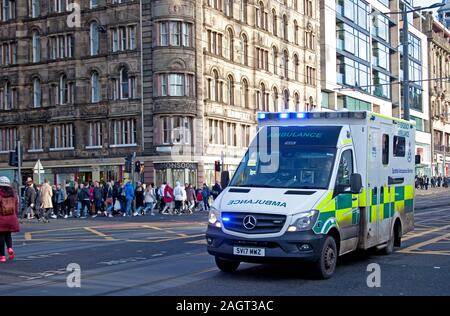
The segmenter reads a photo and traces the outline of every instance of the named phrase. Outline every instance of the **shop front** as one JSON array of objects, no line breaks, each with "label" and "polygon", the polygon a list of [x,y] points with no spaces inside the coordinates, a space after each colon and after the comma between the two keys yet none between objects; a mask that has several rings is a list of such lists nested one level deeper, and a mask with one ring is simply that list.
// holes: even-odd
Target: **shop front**
[{"label": "shop front", "polygon": [[174,186],[177,181],[183,184],[188,183],[192,184],[193,186],[198,187],[197,179],[198,173],[198,164],[191,162],[167,162],[165,163],[154,163],[155,178],[155,185],[160,186],[164,182],[169,182],[171,186]]}]

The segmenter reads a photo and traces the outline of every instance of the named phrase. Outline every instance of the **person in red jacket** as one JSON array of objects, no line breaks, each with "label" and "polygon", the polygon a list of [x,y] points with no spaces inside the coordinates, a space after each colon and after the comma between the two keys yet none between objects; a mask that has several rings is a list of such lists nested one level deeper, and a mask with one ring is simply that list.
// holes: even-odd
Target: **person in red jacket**
[{"label": "person in red jacket", "polygon": [[[172,215],[173,214],[172,211],[174,207],[173,198],[173,189],[170,185],[168,181],[164,189],[164,200],[165,206],[161,213],[162,214],[168,214]],[[168,210],[168,212],[165,211]]]},{"label": "person in red jacket", "polygon": [[5,249],[5,243],[6,245],[10,261],[14,259],[14,252],[12,246],[12,241],[11,232],[19,232],[19,225],[18,218],[19,214],[18,197],[11,185],[10,180],[6,177],[0,177],[0,263],[6,262]]}]

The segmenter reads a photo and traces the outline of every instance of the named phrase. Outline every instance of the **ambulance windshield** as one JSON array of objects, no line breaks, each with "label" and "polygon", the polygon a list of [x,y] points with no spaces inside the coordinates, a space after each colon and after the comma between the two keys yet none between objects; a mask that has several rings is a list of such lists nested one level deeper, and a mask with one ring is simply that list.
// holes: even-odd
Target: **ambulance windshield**
[{"label": "ambulance windshield", "polygon": [[245,187],[262,187],[304,189],[328,189],[335,159],[337,142],[341,127],[337,126],[281,126],[279,127],[265,127],[261,129],[257,136],[253,141],[230,182],[230,186]]}]

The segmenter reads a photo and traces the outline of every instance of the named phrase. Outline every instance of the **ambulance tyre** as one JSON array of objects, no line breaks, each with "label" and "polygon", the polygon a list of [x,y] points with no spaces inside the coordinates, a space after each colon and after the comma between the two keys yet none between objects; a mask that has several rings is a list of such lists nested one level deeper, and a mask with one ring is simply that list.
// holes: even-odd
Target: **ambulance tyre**
[{"label": "ambulance tyre", "polygon": [[380,253],[383,255],[388,255],[392,253],[393,253],[394,249],[394,237],[392,236],[388,241],[384,247],[380,250]]},{"label": "ambulance tyre", "polygon": [[335,239],[331,236],[327,236],[322,248],[319,260],[314,263],[314,273],[317,278],[322,279],[327,279],[331,277],[334,273],[338,256],[336,243]]},{"label": "ambulance tyre", "polygon": [[217,257],[215,257],[216,266],[222,271],[225,272],[230,273],[235,272],[238,268],[240,264],[240,262],[238,261],[233,261],[224,259]]}]

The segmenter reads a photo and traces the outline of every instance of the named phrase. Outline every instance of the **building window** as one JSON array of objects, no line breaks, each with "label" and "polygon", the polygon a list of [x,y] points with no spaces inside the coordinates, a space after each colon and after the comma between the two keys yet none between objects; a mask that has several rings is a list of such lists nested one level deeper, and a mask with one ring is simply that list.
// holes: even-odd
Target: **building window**
[{"label": "building window", "polygon": [[38,108],[41,107],[42,103],[42,91],[40,79],[36,78],[33,81],[33,104],[34,108]]},{"label": "building window", "polygon": [[299,59],[297,55],[295,53],[294,56],[293,60],[294,66],[294,79],[298,81],[299,79]]},{"label": "building window", "polygon": [[265,10],[263,2],[259,2],[259,4],[256,8],[256,13],[255,17],[256,27],[266,30],[267,30],[267,16],[268,16]]},{"label": "building window", "polygon": [[156,83],[155,96],[190,96],[190,97],[194,96],[194,76],[190,74],[158,74],[156,78]]},{"label": "building window", "polygon": [[243,106],[245,108],[249,108],[249,87],[248,83],[246,79],[244,79],[242,80],[241,89],[241,106]]},{"label": "building window", "polygon": [[90,8],[92,9],[97,7],[98,5],[98,0],[90,0]]},{"label": "building window", "polygon": [[224,138],[225,140],[224,123],[225,122],[218,120],[211,119],[208,121],[209,135],[209,144],[221,145],[225,145]]},{"label": "building window", "polygon": [[17,132],[17,128],[1,128],[0,131],[0,152],[3,152],[14,151],[16,147]]},{"label": "building window", "polygon": [[273,90],[272,100],[273,102],[272,110],[274,111],[278,111],[279,102],[278,91],[276,87],[274,87]]},{"label": "building window", "polygon": [[373,91],[372,93],[376,96],[385,98],[390,99],[391,95],[390,78],[389,76],[382,73],[374,70],[373,73],[373,80],[374,84]]},{"label": "building window", "polygon": [[59,84],[59,104],[64,105],[62,104],[67,104],[69,100],[69,86],[67,81],[67,77],[65,75],[61,75],[60,77]]},{"label": "building window", "polygon": [[1,12],[2,14],[2,21],[8,21],[16,18],[16,1],[12,0],[1,0],[2,8]]},{"label": "building window", "polygon": [[6,42],[4,43],[0,43],[0,66],[2,65],[4,66],[13,65],[17,63],[17,42]]},{"label": "building window", "polygon": [[268,71],[269,69],[269,62],[268,60],[269,56],[269,52],[266,50],[257,47],[256,50],[256,54],[255,67],[259,69]]},{"label": "building window", "polygon": [[288,71],[289,73],[289,69],[288,62],[289,64],[288,56],[288,52],[285,50],[283,53],[282,62],[282,66],[284,74],[283,75],[285,79],[289,78]]},{"label": "building window", "polygon": [[283,100],[284,110],[289,110],[289,92],[288,90],[284,90],[283,95]]},{"label": "building window", "polygon": [[132,99],[136,98],[136,81],[134,76],[130,76],[128,71],[126,67],[122,67],[119,72],[120,76],[118,81],[116,80],[115,90],[118,92],[113,94],[116,96],[120,99],[122,100],[127,99]]},{"label": "building window", "polygon": [[373,55],[372,62],[373,60],[373,65],[384,69],[388,71],[390,70],[390,51],[388,47],[378,42],[374,42],[372,47]]},{"label": "building window", "polygon": [[69,4],[74,2],[70,0],[50,0],[54,2],[53,3],[51,6],[52,13],[53,12],[58,13],[62,13],[70,10],[69,8]]},{"label": "building window", "polygon": [[256,91],[256,94],[257,108],[262,111],[268,111],[269,99],[269,94],[266,90],[265,84],[263,83],[261,83],[259,91]]},{"label": "building window", "polygon": [[112,51],[115,52],[128,50],[132,50],[136,49],[136,25],[130,26],[122,26],[111,29],[112,37]]},{"label": "building window", "polygon": [[176,116],[174,117],[161,117],[162,125],[162,143],[167,145],[172,144],[181,145],[187,145],[191,144],[191,118],[187,117]]},{"label": "building window", "polygon": [[294,93],[294,99],[295,107],[295,111],[299,112],[301,111],[300,108],[300,98],[298,93]]},{"label": "building window", "polygon": [[294,20],[294,42],[297,46],[299,42],[298,39],[299,32],[299,28],[298,24],[296,20]]},{"label": "building window", "polygon": [[241,0],[240,3],[240,20],[245,23],[247,23],[247,12],[248,0]]},{"label": "building window", "polygon": [[379,13],[374,15],[372,21],[373,21],[372,26],[373,26],[372,30],[372,34],[388,42],[390,41],[389,30],[389,21],[387,17],[380,13],[376,11],[377,13]]},{"label": "building window", "polygon": [[43,149],[43,127],[41,126],[33,126],[35,127],[31,127],[31,133],[30,146],[29,150],[32,151],[39,151]]},{"label": "building window", "polygon": [[307,16],[312,18],[314,13],[313,10],[313,1],[315,0],[304,0],[305,4],[304,3],[305,7],[305,15],[307,15]]},{"label": "building window", "polygon": [[242,147],[248,147],[250,143],[250,126],[246,125],[242,125]]},{"label": "building window", "polygon": [[74,133],[73,124],[69,123],[70,124],[65,124],[55,125],[53,128],[53,141],[52,148],[55,149],[73,149],[74,147]]},{"label": "building window", "polygon": [[233,11],[234,1],[232,0],[225,0],[224,7],[225,5],[225,15],[228,17],[233,18]]},{"label": "building window", "polygon": [[98,25],[96,22],[92,22],[90,25],[90,55],[93,56],[98,55],[99,53],[99,36]]},{"label": "building window", "polygon": [[208,52],[215,55],[222,56],[222,41],[223,35],[214,31],[209,30],[207,31],[208,45]]},{"label": "building window", "polygon": [[40,16],[40,0],[31,0],[31,2],[29,2],[30,8],[30,15],[32,18],[36,18],[36,17]]},{"label": "building window", "polygon": [[103,141],[102,124],[101,122],[93,122],[89,123],[89,131],[88,148],[91,147],[95,147],[95,148],[104,146],[103,145]]},{"label": "building window", "polygon": [[17,90],[11,88],[11,85],[9,81],[5,81],[2,86],[1,84],[0,87],[0,110],[11,110],[16,107],[15,106],[17,99]]},{"label": "building window", "polygon": [[229,146],[233,146],[233,147],[237,146],[237,137],[236,124],[234,123],[227,123],[227,145]]},{"label": "building window", "polygon": [[246,35],[244,34],[242,34],[241,39],[241,63],[247,66],[248,66],[248,39]]},{"label": "building window", "polygon": [[124,120],[117,120],[113,121],[113,132],[114,137],[112,146],[129,145],[136,145],[136,128],[134,119],[128,119]]},{"label": "building window", "polygon": [[234,105],[234,88],[235,90],[234,84],[234,80],[232,76],[230,74],[227,79],[227,96],[228,104],[230,105]]},{"label": "building window", "polygon": [[357,62],[349,58],[340,56],[337,60],[337,73],[338,83],[341,84],[354,87],[366,92],[369,92],[369,90],[371,79],[369,67],[363,64]]},{"label": "building window", "polygon": [[347,52],[366,61],[369,61],[369,37],[365,34],[346,24],[342,23],[337,23],[337,48]]},{"label": "building window", "polygon": [[312,67],[306,66],[306,82],[308,85],[312,85],[315,86],[316,84],[316,69]]},{"label": "building window", "polygon": [[32,61],[33,63],[37,63],[41,61],[41,44],[40,35],[38,31],[34,31],[32,37]]},{"label": "building window", "polygon": [[277,16],[275,9],[273,9],[272,12],[272,31],[274,36],[277,36],[278,21]]},{"label": "building window", "polygon": [[232,29],[228,29],[228,44],[229,58],[232,62],[234,59],[234,34]]},{"label": "building window", "polygon": [[288,41],[288,20],[286,15],[283,15],[283,19],[282,17],[283,23],[283,39],[287,41]]},{"label": "building window", "polygon": [[100,82],[100,78],[98,72],[94,71],[91,75],[91,101],[92,103],[96,103],[101,101],[101,95]]},{"label": "building window", "polygon": [[314,31],[306,31],[305,34],[305,45],[307,49],[313,50],[315,49],[314,44],[315,46],[315,36],[313,32]]},{"label": "building window", "polygon": [[273,72],[274,74],[278,74],[278,52],[276,46],[272,47],[272,56]]},{"label": "building window", "polygon": [[51,36],[48,38],[49,48],[49,59],[52,60],[58,59],[69,58],[73,57],[74,51],[74,38],[72,34],[61,34],[63,35]]}]

